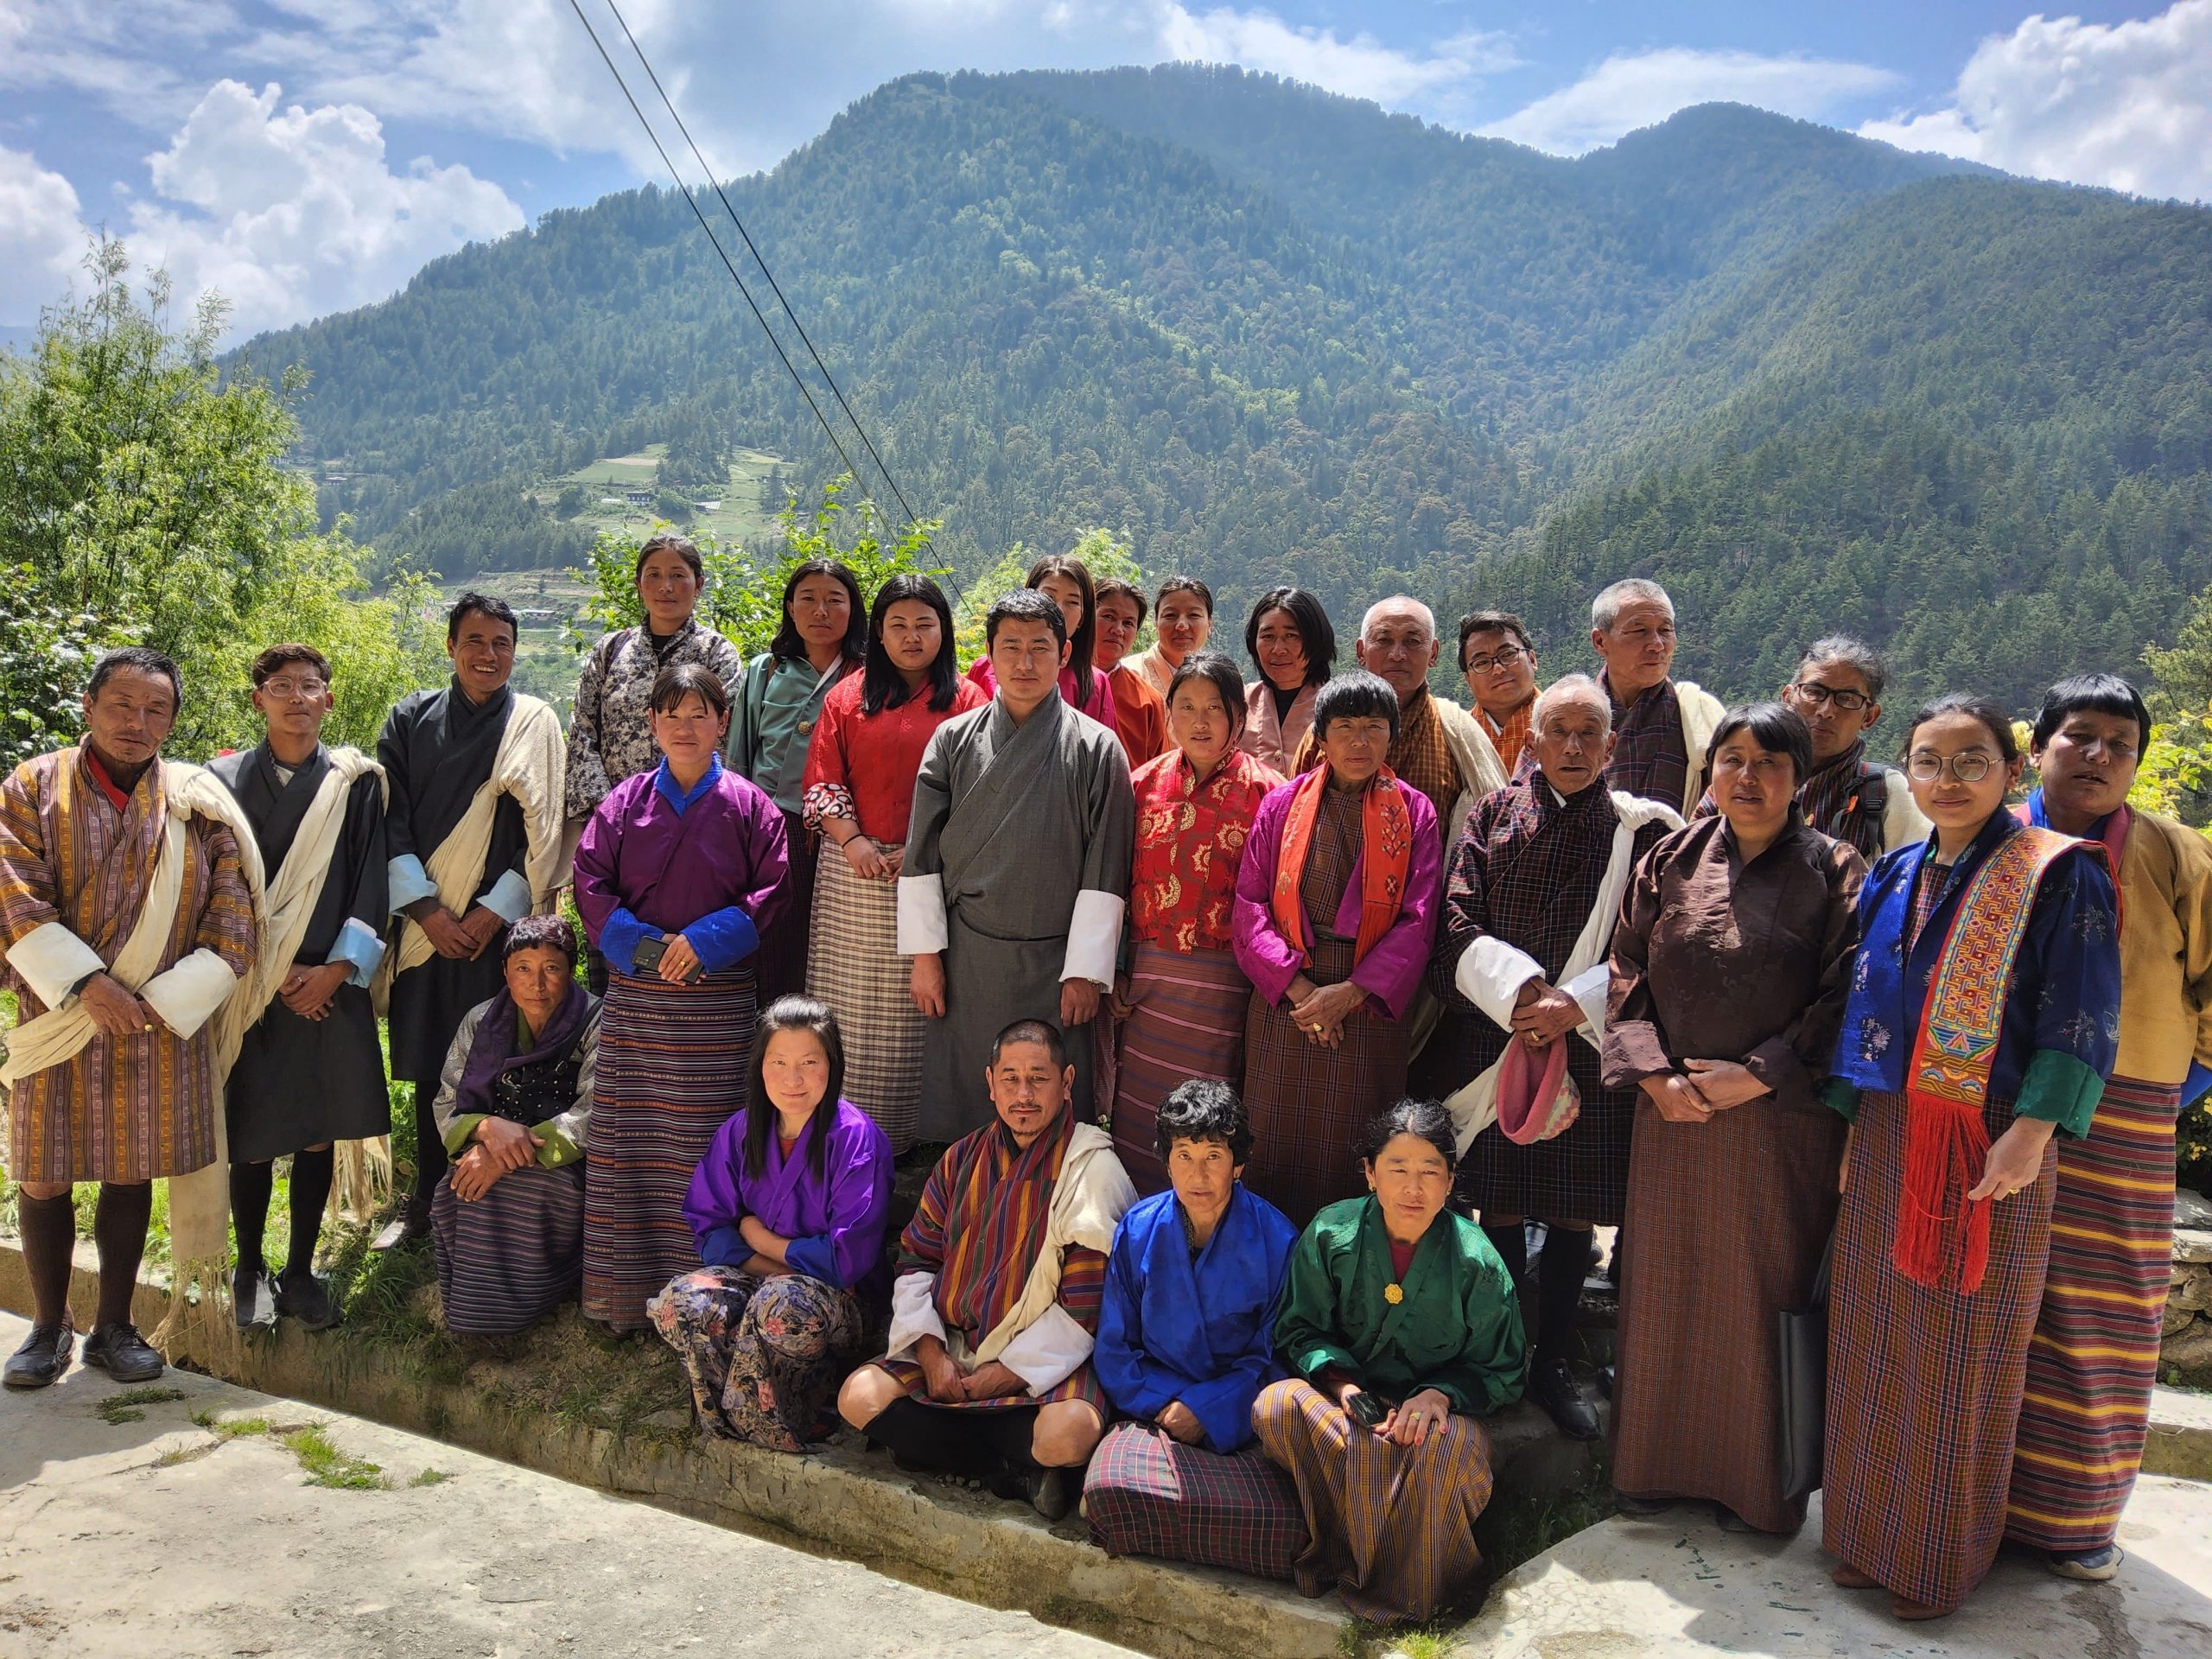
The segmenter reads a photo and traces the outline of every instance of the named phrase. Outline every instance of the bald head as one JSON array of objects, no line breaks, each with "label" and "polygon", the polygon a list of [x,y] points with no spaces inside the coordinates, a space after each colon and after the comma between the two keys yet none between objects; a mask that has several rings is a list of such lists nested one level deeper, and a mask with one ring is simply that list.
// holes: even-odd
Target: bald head
[{"label": "bald head", "polygon": [[1354,649],[1359,665],[1389,683],[1403,704],[1426,688],[1428,672],[1439,659],[1440,646],[1432,610],[1421,602],[1402,594],[1377,601],[1366,611]]}]

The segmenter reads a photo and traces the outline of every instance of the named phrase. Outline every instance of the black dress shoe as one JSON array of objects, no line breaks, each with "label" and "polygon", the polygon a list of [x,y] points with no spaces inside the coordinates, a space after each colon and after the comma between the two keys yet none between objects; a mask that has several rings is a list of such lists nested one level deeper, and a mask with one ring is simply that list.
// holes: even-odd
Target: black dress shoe
[{"label": "black dress shoe", "polygon": [[236,1325],[242,1331],[268,1328],[274,1324],[276,1311],[273,1284],[264,1266],[242,1263],[234,1269],[232,1279],[233,1311]]},{"label": "black dress shoe", "polygon": [[1538,1358],[1533,1368],[1529,1393],[1554,1423],[1563,1435],[1579,1441],[1593,1441],[1599,1437],[1600,1428],[1597,1409],[1562,1357]]},{"label": "black dress shoe", "polygon": [[166,1364],[159,1352],[146,1343],[132,1323],[114,1322],[96,1326],[85,1341],[81,1355],[86,1364],[104,1370],[118,1382],[140,1382],[150,1381],[162,1375]]},{"label": "black dress shoe", "polygon": [[1613,1499],[1614,1506],[1620,1515],[1634,1518],[1646,1518],[1663,1514],[1674,1508],[1675,1500],[1669,1498],[1648,1498],[1632,1496],[1616,1491]]},{"label": "black dress shoe", "polygon": [[29,1389],[49,1386],[67,1371],[75,1348],[74,1332],[66,1316],[59,1325],[35,1325],[29,1335],[4,1364],[4,1385],[10,1389]]},{"label": "black dress shoe", "polygon": [[315,1332],[330,1328],[340,1323],[340,1314],[325,1286],[312,1272],[288,1270],[275,1281],[274,1309],[276,1314],[296,1320],[305,1329]]},{"label": "black dress shoe", "polygon": [[372,1241],[370,1249],[376,1252],[386,1252],[397,1249],[411,1248],[429,1238],[430,1228],[428,1212],[417,1216],[411,1208],[385,1225]]}]

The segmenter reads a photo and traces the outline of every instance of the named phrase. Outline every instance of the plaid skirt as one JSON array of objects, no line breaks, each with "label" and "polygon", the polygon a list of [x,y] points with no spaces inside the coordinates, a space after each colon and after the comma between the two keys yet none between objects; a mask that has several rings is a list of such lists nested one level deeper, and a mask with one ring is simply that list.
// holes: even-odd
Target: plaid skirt
[{"label": "plaid skirt", "polygon": [[[1357,1143],[1364,1124],[1404,1095],[1407,1071],[1407,1032],[1403,1025],[1376,1012],[1371,1000],[1344,1022],[1342,1045],[1333,1049],[1316,1045],[1297,1027],[1287,1004],[1273,1004],[1255,989],[1249,997],[1245,1040],[1244,1103],[1254,1142],[1243,1184],[1274,1205],[1301,1230],[1326,1204],[1366,1192]],[[1354,943],[1325,937],[1317,940],[1308,976],[1318,987],[1336,983],[1350,976]]]},{"label": "plaid skirt", "polygon": [[1338,1590],[1353,1616],[1384,1623],[1426,1619],[1466,1584],[1481,1562],[1473,1529],[1493,1490],[1487,1432],[1477,1419],[1453,1413],[1441,1433],[1418,1447],[1398,1446],[1354,1423],[1332,1401],[1300,1379],[1271,1383],[1255,1402],[1254,1426],[1266,1455],[1294,1477],[1310,1538],[1294,1566],[1294,1582],[1307,1597]]},{"label": "plaid skirt", "polygon": [[867,1112],[887,1134],[894,1154],[902,1154],[914,1144],[918,1128],[925,1018],[914,1007],[910,987],[912,958],[897,954],[896,881],[867,881],[854,873],[843,853],[823,840],[818,860],[806,976],[807,991],[827,1004],[837,1017],[845,1054],[843,1096]]},{"label": "plaid skirt", "polygon": [[603,1004],[593,1108],[588,1128],[582,1304],[586,1316],[628,1332],[646,1327],[646,1304],[673,1276],[700,1266],[696,1241],[681,1210],[691,1177],[722,1123],[744,1105],[756,1010],[753,974],[740,969],[688,986],[614,973]]},{"label": "plaid skirt", "polygon": [[[1899,1274],[1892,1258],[1906,1143],[1904,1096],[1870,1091],[1860,1099],[1847,1188],[1839,1211],[1831,1286],[1823,1548],[1900,1597],[1947,1611],[1959,1606],[1990,1569],[2004,1531],[2030,1341],[2042,1301],[2058,1159],[2050,1148],[2037,1183],[1992,1206],[1988,1261],[1983,1285],[1973,1295],[1919,1285]],[[2011,1102],[1992,1102],[1986,1114],[1993,1141],[2012,1119]]]},{"label": "plaid skirt", "polygon": [[1777,1314],[1805,1305],[1839,1205],[1835,1181],[1847,1125],[1825,1105],[1784,1105],[1768,1097],[1718,1113],[1706,1124],[1669,1123],[1647,1100],[1637,1108],[1624,1232],[1636,1241],[1624,1264],[1613,1414],[1612,1478],[1616,1489],[1634,1497],[1700,1498],[1719,1503],[1765,1532],[1793,1532],[1804,1522],[1804,1503],[1786,1503],[1781,1491]]},{"label": "plaid skirt", "polygon": [[[1601,1084],[1599,1052],[1578,1034],[1568,1035],[1567,1067],[1581,1103],[1576,1120],[1560,1135],[1523,1146],[1514,1143],[1493,1126],[1476,1135],[1460,1164],[1456,1182],[1459,1193],[1486,1219],[1493,1215],[1618,1226],[1625,1211],[1631,1144],[1641,1090],[1607,1090]],[[1455,1019],[1469,1017],[1461,1010],[1447,1014],[1429,1046],[1429,1056],[1452,1041]]]},{"label": "plaid skirt", "polygon": [[1183,1444],[1152,1424],[1124,1421],[1109,1430],[1092,1456],[1084,1484],[1083,1508],[1094,1542],[1113,1555],[1141,1554],[1234,1570],[1258,1577],[1287,1581],[1309,1541],[1295,1482],[1253,1444],[1227,1455]]},{"label": "plaid skirt", "polygon": [[2005,1530],[2013,1540],[2050,1552],[2091,1551],[2112,1542],[2140,1465],[2170,1281],[2179,1089],[2113,1077],[2105,1090],[2087,1138],[2059,1141],[2049,1268],[2028,1360]]},{"label": "plaid skirt", "polygon": [[1161,1192],[1170,1184],[1156,1147],[1154,1122],[1160,1103],[1175,1087],[1195,1077],[1213,1078],[1236,1085],[1243,1081],[1243,1046],[1251,987],[1230,951],[1204,950],[1184,954],[1147,941],[1135,945],[1129,982],[1132,1012],[1121,1028],[1111,1126],[1117,1155],[1141,1196]]},{"label": "plaid skirt", "polygon": [[454,1195],[449,1175],[435,1189],[430,1217],[444,1321],[450,1331],[461,1335],[496,1335],[524,1331],[577,1293],[581,1274],[585,1178],[582,1167],[573,1163],[550,1170],[531,1165],[505,1173],[479,1199],[466,1202]]}]

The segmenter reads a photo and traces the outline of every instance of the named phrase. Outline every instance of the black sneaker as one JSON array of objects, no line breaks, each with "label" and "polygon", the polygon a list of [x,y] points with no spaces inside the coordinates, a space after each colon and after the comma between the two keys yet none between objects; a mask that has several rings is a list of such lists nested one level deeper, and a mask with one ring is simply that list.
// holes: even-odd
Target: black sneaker
[{"label": "black sneaker", "polygon": [[274,1308],[276,1314],[296,1320],[304,1329],[315,1332],[330,1328],[340,1323],[340,1313],[322,1282],[312,1272],[288,1270],[275,1281]]},{"label": "black sneaker", "polygon": [[259,1264],[240,1263],[234,1270],[232,1279],[233,1311],[236,1325],[242,1331],[265,1329],[274,1325],[276,1313],[273,1281],[264,1268]]},{"label": "black sneaker", "polygon": [[1562,1357],[1538,1357],[1533,1368],[1528,1393],[1547,1414],[1565,1437],[1580,1441],[1593,1441],[1600,1436],[1600,1425],[1595,1407]]},{"label": "black sneaker", "polygon": [[86,1364],[105,1370],[115,1382],[143,1383],[162,1376],[166,1365],[160,1353],[145,1342],[132,1323],[115,1322],[96,1326],[85,1341],[81,1355]]},{"label": "black sneaker", "polygon": [[4,1385],[10,1389],[29,1389],[47,1387],[60,1378],[67,1370],[75,1349],[75,1333],[66,1315],[59,1325],[35,1325],[23,1343],[4,1364]]},{"label": "black sneaker", "polygon": [[1080,1483],[1071,1478],[1071,1471],[1065,1467],[1051,1466],[1039,1469],[1030,1478],[1029,1502],[1037,1513],[1049,1522],[1057,1523],[1064,1519],[1073,1507]]}]

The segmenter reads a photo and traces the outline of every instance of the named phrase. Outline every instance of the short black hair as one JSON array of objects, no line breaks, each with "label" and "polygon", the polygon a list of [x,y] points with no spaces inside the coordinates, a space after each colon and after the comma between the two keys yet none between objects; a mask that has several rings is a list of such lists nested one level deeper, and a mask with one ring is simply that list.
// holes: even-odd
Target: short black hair
[{"label": "short black hair", "polygon": [[2149,747],[2152,720],[2142,696],[2132,683],[2116,675],[2091,673],[2070,677],[2050,687],[2037,714],[2032,733],[2034,746],[2039,750],[2047,745],[2071,715],[2087,711],[2135,720],[2139,734],[2139,751]]},{"label": "short black hair", "polygon": [[730,710],[728,690],[711,670],[698,663],[680,663],[662,669],[657,675],[650,691],[649,708],[654,713],[673,712],[688,696],[697,696],[714,715],[725,717]]},{"label": "short black hair", "polygon": [[1441,1154],[1448,1168],[1456,1166],[1459,1158],[1456,1129],[1449,1110],[1438,1101],[1408,1097],[1401,1100],[1366,1122],[1358,1147],[1363,1162],[1372,1164],[1389,1143],[1401,1135],[1411,1135],[1429,1142]]},{"label": "short black hair", "polygon": [[1280,609],[1288,613],[1296,626],[1306,657],[1305,684],[1316,685],[1327,682],[1332,673],[1337,648],[1334,627],[1319,599],[1303,588],[1281,585],[1263,594],[1249,615],[1245,631],[1246,649],[1264,682],[1264,670],[1259,668],[1258,638],[1262,619],[1268,612]]},{"label": "short black hair", "polygon": [[1769,701],[1729,709],[1713,730],[1707,751],[1706,778],[1708,786],[1713,774],[1713,758],[1725,741],[1739,732],[1748,732],[1760,749],[1770,753],[1787,753],[1793,762],[1795,785],[1802,785],[1812,771],[1813,748],[1809,728],[1800,715],[1778,702]]},{"label": "short black hair", "polygon": [[574,929],[563,915],[554,913],[525,915],[508,925],[501,944],[502,963],[522,951],[533,949],[553,949],[569,962],[573,972],[578,947]]},{"label": "short black hair", "polygon": [[862,714],[869,715],[905,706],[912,690],[889,657],[881,639],[885,621],[891,607],[902,601],[927,604],[938,616],[941,635],[938,652],[927,671],[927,707],[939,714],[950,709],[958,695],[959,679],[957,669],[954,620],[945,594],[931,577],[906,571],[887,578],[880,588],[868,619],[868,643],[863,660]]},{"label": "short black hair", "polygon": [[1401,712],[1399,696],[1389,683],[1369,671],[1354,669],[1327,681],[1316,697],[1312,729],[1317,743],[1323,740],[1330,721],[1338,718],[1374,717],[1388,719],[1392,741],[1399,735]]},{"label": "short black hair", "polygon": [[1009,620],[1039,622],[1048,625],[1057,645],[1066,645],[1068,639],[1065,616],[1056,601],[1038,589],[1024,588],[1007,592],[991,605],[986,615],[986,652],[994,646],[1001,625]]},{"label": "short black hair", "polygon": [[1134,583],[1117,577],[1110,577],[1095,583],[1094,604],[1102,604],[1108,597],[1123,597],[1132,601],[1136,607],[1138,626],[1141,627],[1150,613],[1149,604],[1145,595]]},{"label": "short black hair", "polygon": [[1533,652],[1535,648],[1524,622],[1517,614],[1498,611],[1475,611],[1463,616],[1459,622],[1459,666],[1465,671],[1468,643],[1474,635],[1490,632],[1504,632],[1513,635],[1522,648]]},{"label": "short black hair", "polygon": [[1169,1160],[1174,1141],[1217,1141],[1227,1145],[1234,1165],[1247,1163],[1253,1139],[1246,1111],[1236,1091],[1224,1082],[1209,1078],[1193,1078],[1174,1087],[1161,1102],[1155,1120],[1155,1142],[1161,1161]]},{"label": "short black hair", "polygon": [[1155,590],[1154,604],[1155,609],[1171,594],[1186,592],[1195,594],[1201,601],[1209,618],[1215,613],[1214,596],[1208,584],[1195,576],[1173,573],[1160,582]]},{"label": "short black hair", "polygon": [[469,613],[478,613],[505,625],[509,629],[511,639],[518,640],[519,628],[516,613],[505,601],[495,595],[471,589],[463,592],[454,602],[448,612],[447,637],[449,646],[457,640],[461,623]]},{"label": "short black hair", "polygon": [[633,584],[641,577],[644,568],[650,556],[657,551],[672,552],[683,559],[700,584],[704,582],[703,563],[698,548],[690,537],[673,532],[660,532],[649,537],[639,549],[633,566]]},{"label": "short black hair", "polygon": [[1056,1024],[1043,1020],[1022,1019],[1012,1022],[999,1032],[993,1042],[990,1053],[991,1063],[995,1065],[1005,1047],[1016,1043],[1039,1043],[1046,1046],[1056,1068],[1064,1068],[1070,1063],[1066,1037]]},{"label": "short black hair", "polygon": [[147,646],[131,646],[115,649],[105,654],[95,666],[87,686],[86,696],[94,699],[113,674],[125,668],[167,677],[171,684],[175,699],[181,710],[182,698],[181,671],[173,658]]},{"label": "short black hair", "polygon": [[854,573],[842,562],[823,557],[803,561],[788,574],[779,604],[779,626],[770,645],[768,652],[779,661],[804,661],[807,656],[806,645],[791,618],[791,608],[799,585],[811,576],[830,576],[844,587],[849,599],[848,632],[839,648],[843,660],[855,664],[863,660],[866,652],[868,607]]},{"label": "short black hair", "polygon": [[1830,663],[1844,665],[1858,672],[1866,683],[1868,696],[1878,702],[1887,683],[1888,671],[1885,658],[1874,646],[1852,635],[1833,634],[1816,639],[1801,656],[1792,679],[1801,677],[1809,669]]},{"label": "short black hair", "polygon": [[1177,691],[1189,680],[1205,678],[1217,690],[1235,730],[1242,732],[1247,712],[1243,683],[1232,660],[1224,653],[1209,649],[1190,653],[1176,668],[1170,680],[1166,702],[1171,709]]},{"label": "short black hair", "polygon": [[282,668],[296,664],[303,664],[313,668],[326,684],[331,677],[330,664],[323,653],[311,645],[297,643],[288,643],[270,646],[257,656],[250,668],[251,684],[257,689]]},{"label": "short black hair", "polygon": [[1948,715],[1962,715],[1976,720],[1988,730],[2003,760],[2008,766],[2021,757],[2018,745],[2009,715],[1993,699],[1971,694],[1954,693],[1942,696],[1921,707],[1905,729],[1901,752],[1909,755],[1917,728],[1929,721]]}]

